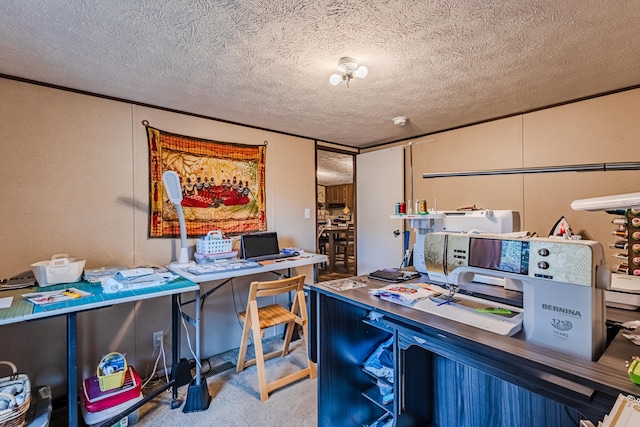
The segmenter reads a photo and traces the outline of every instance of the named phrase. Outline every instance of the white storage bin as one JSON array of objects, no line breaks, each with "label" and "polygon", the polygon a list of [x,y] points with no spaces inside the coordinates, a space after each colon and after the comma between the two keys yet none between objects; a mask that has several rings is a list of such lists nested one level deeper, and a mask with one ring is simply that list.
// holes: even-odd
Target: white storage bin
[{"label": "white storage bin", "polygon": [[52,256],[51,260],[37,262],[31,265],[32,270],[39,286],[43,287],[56,284],[78,282],[82,276],[86,259],[76,258],[71,258],[66,254],[57,254]]}]

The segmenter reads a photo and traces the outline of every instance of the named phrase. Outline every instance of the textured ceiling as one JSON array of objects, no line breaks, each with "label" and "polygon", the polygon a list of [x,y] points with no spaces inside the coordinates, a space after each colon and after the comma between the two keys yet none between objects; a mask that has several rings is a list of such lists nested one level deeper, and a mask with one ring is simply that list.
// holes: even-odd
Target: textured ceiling
[{"label": "textured ceiling", "polygon": [[354,182],[354,156],[351,154],[345,154],[319,149],[317,152],[317,167],[316,172],[318,185],[328,186],[332,185],[349,184]]},{"label": "textured ceiling", "polygon": [[[640,8],[637,0],[438,0],[424,1],[360,0],[235,0],[3,0],[0,5],[0,74],[51,84],[354,147],[368,147],[534,109],[640,84]],[[370,69],[368,78],[331,87],[329,79],[341,56],[352,56]],[[410,119],[404,127],[394,125],[391,118],[404,115]]]}]

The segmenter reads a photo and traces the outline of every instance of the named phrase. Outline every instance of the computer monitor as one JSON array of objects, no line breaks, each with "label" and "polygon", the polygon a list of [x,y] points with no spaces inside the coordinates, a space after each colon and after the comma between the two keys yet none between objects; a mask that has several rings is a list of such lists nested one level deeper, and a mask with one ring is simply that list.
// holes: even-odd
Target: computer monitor
[{"label": "computer monitor", "polygon": [[276,232],[263,232],[261,233],[256,233],[246,234],[241,236],[241,248],[240,257],[244,259],[252,258],[267,255],[272,255],[279,254],[280,251]]}]

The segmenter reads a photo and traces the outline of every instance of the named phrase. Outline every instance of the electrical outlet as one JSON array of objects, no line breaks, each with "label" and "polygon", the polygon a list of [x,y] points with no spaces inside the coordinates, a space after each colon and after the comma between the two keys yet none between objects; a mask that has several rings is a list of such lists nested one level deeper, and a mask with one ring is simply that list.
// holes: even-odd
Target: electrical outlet
[{"label": "electrical outlet", "polygon": [[163,339],[163,331],[157,331],[153,333],[153,346],[156,347],[161,346]]}]

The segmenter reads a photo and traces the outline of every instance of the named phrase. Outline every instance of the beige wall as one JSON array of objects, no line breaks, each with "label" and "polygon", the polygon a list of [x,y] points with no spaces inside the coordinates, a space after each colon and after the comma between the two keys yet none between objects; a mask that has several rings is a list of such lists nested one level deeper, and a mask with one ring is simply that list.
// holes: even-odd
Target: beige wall
[{"label": "beige wall", "polygon": [[[577,172],[422,179],[423,173],[472,171],[498,169],[634,161],[640,161],[640,89],[623,92],[438,134],[412,141],[414,198],[428,200],[431,206],[436,198],[438,210],[448,210],[467,205],[493,209],[512,209],[520,212],[524,229],[546,236],[556,221],[564,215],[575,233],[602,243],[610,254],[607,245],[615,240],[610,233],[613,229],[610,214],[574,211],[569,206],[574,199],[640,191],[640,171],[609,172]],[[613,258],[607,257],[608,264],[617,263]],[[407,181],[407,199],[411,186]]]},{"label": "beige wall", "polygon": [[[521,167],[522,157],[521,130],[521,118],[516,117],[448,132],[441,133],[431,137],[416,141],[413,145],[413,165],[414,199],[427,199],[429,207],[436,205],[438,210],[448,210],[469,204],[494,209],[513,209],[522,212],[522,202],[523,198],[521,177],[515,176],[491,177],[462,177],[431,179],[422,179],[424,173],[514,168]],[[496,187],[500,191],[490,191]]]},{"label": "beige wall", "polygon": [[[60,252],[87,258],[87,267],[118,264],[132,265],[169,263],[177,246],[175,239],[147,239],[148,191],[148,148],[142,120],[167,131],[216,140],[252,144],[268,142],[266,175],[268,228],[277,231],[283,245],[315,249],[315,155],[313,141],[9,80],[0,79],[0,190],[5,203],[0,211],[2,234],[0,278],[6,278],[28,271],[30,264]],[[545,235],[560,216],[564,214],[575,231],[607,244],[611,239],[610,217],[603,213],[573,212],[568,205],[573,199],[639,190],[640,172],[601,172],[424,179],[422,173],[640,160],[638,141],[640,130],[640,90],[635,90],[442,133],[413,141],[413,185],[415,198],[437,199],[437,208],[442,210],[470,204],[493,209],[512,209],[521,212],[524,228]],[[152,358],[151,332],[169,328],[169,299],[163,299],[102,309],[79,315],[79,372],[90,375],[102,354],[112,350],[123,351],[143,374]],[[18,361],[20,369],[30,374],[34,383],[54,385],[54,393],[64,392],[65,328],[64,317],[0,327],[0,340],[5,343],[2,358]],[[203,314],[203,357],[215,354],[238,346],[240,330],[234,311],[244,308],[248,283],[236,279],[207,299]],[[305,207],[313,212],[309,221],[304,219]],[[312,270],[302,269],[309,277]]]},{"label": "beige wall", "polygon": [[[49,258],[57,252],[87,258],[86,268],[114,265],[168,264],[179,245],[178,239],[148,239],[148,147],[142,119],[163,130],[207,139],[248,144],[268,142],[266,165],[267,222],[269,230],[277,231],[282,246],[296,246],[312,252],[315,248],[315,152],[314,141],[189,116],[0,78],[0,159],[0,187],[4,205],[0,212],[2,243],[0,250],[0,279],[29,272],[31,263]],[[79,370],[83,376],[91,375],[101,356],[108,351],[126,352],[129,362],[144,374],[152,357],[152,332],[159,330],[170,331],[169,297],[155,300],[129,304],[83,313],[79,316]],[[65,327],[64,317],[0,327],[0,341],[5,343],[1,358],[17,361],[21,370],[29,373],[35,383],[53,385],[55,394],[64,391],[65,361]],[[236,280],[208,299],[203,310],[203,356],[210,356],[238,346],[241,330],[235,315],[236,309],[243,309],[248,289],[246,280]],[[306,274],[308,283],[313,280],[311,267],[299,270]],[[310,209],[311,219],[304,219],[304,208]]]}]

